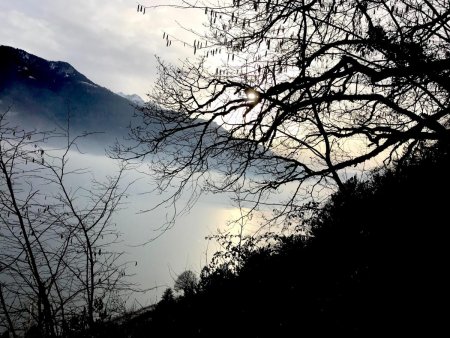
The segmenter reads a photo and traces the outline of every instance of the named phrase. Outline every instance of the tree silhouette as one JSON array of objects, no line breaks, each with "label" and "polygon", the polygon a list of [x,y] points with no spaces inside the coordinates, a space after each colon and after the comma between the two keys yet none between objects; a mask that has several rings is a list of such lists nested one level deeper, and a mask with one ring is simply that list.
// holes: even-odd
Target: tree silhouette
[{"label": "tree silhouette", "polygon": [[[180,190],[195,180],[207,191],[237,191],[255,206],[269,204],[267,194],[288,187],[292,193],[282,202],[271,205],[287,215],[306,199],[304,192],[316,192],[325,185],[343,188],[343,177],[350,168],[397,160],[412,152],[420,141],[448,140],[450,53],[449,5],[447,1],[431,0],[380,1],[376,0],[306,0],[296,1],[256,0],[224,1],[181,1],[179,5],[166,5],[204,10],[207,28],[206,34],[199,33],[190,41],[179,42],[176,38],[164,32],[163,37],[167,45],[182,43],[196,55],[194,59],[170,65],[159,59],[159,77],[150,96],[153,103],[141,111],[141,119],[133,130],[133,136],[138,143],[137,147],[125,149],[128,157],[141,157],[164,150],[164,155],[156,158],[154,168],[164,187],[178,177]],[[149,16],[157,5],[145,7]],[[212,170],[223,175],[211,175]],[[140,4],[137,11],[144,11]]]},{"label": "tree silhouette", "polygon": [[186,270],[179,275],[175,281],[174,286],[174,290],[178,292],[183,291],[184,296],[189,296],[193,295],[196,291],[196,288],[198,283],[198,279],[194,272],[190,270]]},{"label": "tree silhouette", "polygon": [[401,164],[373,172],[364,182],[353,178],[344,182],[345,190],[335,193],[310,218],[312,236],[306,239],[301,233],[286,235],[264,233],[249,240],[260,244],[247,246],[244,257],[233,255],[238,244],[229,238],[230,246],[223,246],[223,255],[239,261],[238,267],[213,259],[202,275],[197,293],[193,297],[182,298],[168,311],[161,311],[156,315],[148,333],[155,336],[182,335],[193,337],[288,337],[295,336],[318,337],[336,335],[354,337],[371,337],[386,334],[401,336],[416,334],[423,336],[434,336],[446,330],[447,322],[445,314],[440,305],[446,294],[449,280],[445,269],[449,255],[446,201],[442,196],[450,187],[450,180],[447,173],[450,168],[450,154],[448,145],[436,147],[421,147]]},{"label": "tree silhouette", "polygon": [[[113,314],[112,300],[119,294],[129,289],[132,285],[126,278],[127,263],[119,262],[123,252],[114,250],[112,246],[118,242],[119,234],[110,219],[120,205],[127,188],[119,185],[125,166],[119,168],[117,174],[102,181],[92,180],[88,189],[80,183],[70,182],[72,177],[82,178],[91,173],[84,168],[74,167],[70,161],[71,151],[76,151],[77,137],[70,137],[69,130],[47,132],[27,131],[9,124],[6,113],[0,115],[0,323],[15,337],[28,329],[30,334],[45,337],[67,336],[76,325],[69,324],[77,322],[77,329],[91,329],[98,317],[104,317],[106,309]],[[55,147],[53,142],[60,144]]]},{"label": "tree silhouette", "polygon": [[167,304],[173,303],[175,299],[174,296],[172,288],[167,288],[163,293],[161,299],[161,301]]}]

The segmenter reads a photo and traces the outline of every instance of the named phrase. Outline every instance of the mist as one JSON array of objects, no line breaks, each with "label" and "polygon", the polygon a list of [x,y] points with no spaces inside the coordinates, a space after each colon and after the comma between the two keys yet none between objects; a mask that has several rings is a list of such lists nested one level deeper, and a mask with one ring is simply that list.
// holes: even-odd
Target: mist
[{"label": "mist", "polygon": [[[149,172],[144,172],[148,164],[142,163],[138,169],[128,169],[119,184],[123,188],[129,186],[120,206],[115,213],[112,220],[121,234],[120,243],[115,249],[126,253],[122,260],[131,262],[128,274],[133,275],[131,281],[137,284],[140,289],[148,291],[132,293],[127,303],[132,306],[146,306],[156,303],[165,289],[172,286],[178,274],[186,270],[191,270],[199,274],[217,249],[217,243],[205,238],[221,231],[232,231],[230,221],[238,217],[238,209],[232,205],[227,195],[202,195],[191,207],[187,207],[190,195],[188,192],[174,204],[168,203],[155,207],[170,195],[173,191],[155,192],[155,184]],[[89,138],[85,138],[79,148],[69,151],[69,168],[86,170],[87,174],[67,177],[70,186],[88,188],[92,179],[100,181],[108,176],[113,176],[118,170],[118,161],[101,154],[98,145],[94,143],[92,147],[94,154],[90,153]]]}]

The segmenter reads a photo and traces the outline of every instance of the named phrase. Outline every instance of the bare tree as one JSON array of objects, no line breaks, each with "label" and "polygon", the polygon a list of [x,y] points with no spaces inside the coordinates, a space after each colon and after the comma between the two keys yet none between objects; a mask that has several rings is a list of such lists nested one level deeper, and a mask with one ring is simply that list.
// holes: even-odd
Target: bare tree
[{"label": "bare tree", "polygon": [[[93,180],[87,188],[75,182],[77,178],[82,179],[90,172],[86,169],[75,167],[69,162],[70,152],[76,150],[77,137],[71,138],[68,129],[59,134],[28,131],[9,125],[5,113],[0,118],[0,239],[0,324],[15,335],[17,331],[22,331],[33,326],[45,337],[65,336],[72,318],[80,318],[85,324],[82,328],[92,328],[96,319],[104,314],[109,299],[131,288],[131,283],[126,280],[126,262],[121,251],[116,251],[120,235],[111,220],[126,193],[127,187],[120,187],[119,183],[126,167],[121,165],[116,175],[102,182]],[[66,145],[57,148],[51,145],[62,143]]]},{"label": "bare tree", "polygon": [[[172,66],[159,59],[159,77],[150,96],[152,102],[141,113],[141,120],[132,131],[138,146],[123,150],[122,156],[141,157],[160,152],[165,154],[156,157],[153,168],[163,188],[174,181],[182,189],[194,182],[199,183],[202,190],[218,191],[236,191],[255,208],[267,204],[280,211],[275,217],[288,215],[307,199],[305,192],[313,193],[324,187],[343,188],[342,182],[348,170],[400,160],[422,142],[448,141],[450,53],[450,3],[446,0],[397,0],[393,1],[365,0],[232,0],[213,1],[183,1],[166,5],[205,12],[206,33],[192,31],[193,41],[181,41],[166,32],[162,34],[166,45],[181,43],[192,50],[195,58]],[[290,193],[283,201],[272,202],[266,199],[267,195],[284,189]],[[138,5],[138,11],[151,15],[153,6]]]}]

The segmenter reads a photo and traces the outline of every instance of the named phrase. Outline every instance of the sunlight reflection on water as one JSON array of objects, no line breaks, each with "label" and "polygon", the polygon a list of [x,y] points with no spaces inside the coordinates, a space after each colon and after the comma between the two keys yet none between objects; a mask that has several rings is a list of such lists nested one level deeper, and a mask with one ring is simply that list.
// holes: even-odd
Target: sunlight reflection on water
[{"label": "sunlight reflection on water", "polygon": [[[232,207],[229,200],[225,195],[202,196],[189,212],[177,218],[174,226],[165,232],[161,229],[167,218],[167,213],[172,211],[163,206],[154,210],[142,213],[139,211],[149,209],[160,202],[162,196],[150,192],[153,188],[149,177],[135,171],[128,171],[124,177],[122,187],[129,182],[137,180],[128,190],[128,197],[123,199],[123,204],[113,218],[113,222],[117,224],[118,229],[122,234],[122,244],[116,248],[127,252],[125,260],[138,263],[131,264],[129,273],[134,274],[133,281],[139,284],[144,289],[160,286],[156,289],[144,294],[136,294],[131,297],[131,303],[135,297],[143,306],[157,302],[165,288],[173,286],[173,282],[177,275],[187,269],[192,270],[199,274],[202,268],[209,260],[217,249],[217,244],[206,240],[205,237],[217,234],[218,230],[223,231],[230,230],[231,225],[226,224],[239,216],[239,209]],[[69,165],[76,166],[82,165],[90,170],[92,174],[73,177],[69,179],[70,184],[81,186],[88,186],[92,175],[99,180],[108,175],[113,175],[117,169],[116,162],[104,156],[98,155],[81,154],[76,152],[71,152]],[[179,204],[183,205],[186,201],[180,199]]]}]

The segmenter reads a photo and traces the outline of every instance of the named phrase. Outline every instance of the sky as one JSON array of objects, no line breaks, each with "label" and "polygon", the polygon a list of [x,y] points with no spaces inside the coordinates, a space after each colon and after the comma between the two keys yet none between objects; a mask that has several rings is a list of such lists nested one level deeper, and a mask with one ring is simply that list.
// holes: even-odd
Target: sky
[{"label": "sky", "polygon": [[[18,48],[51,61],[66,61],[94,82],[115,92],[123,92],[127,94],[137,94],[145,99],[156,77],[156,54],[171,63],[192,55],[192,50],[174,42],[171,47],[166,47],[165,42],[162,38],[164,32],[182,39],[189,38],[186,32],[181,26],[200,29],[204,15],[198,11],[163,8],[147,10],[145,15],[138,13],[136,0],[110,0],[106,1],[82,0],[73,1],[65,0],[0,0],[0,45],[6,45]],[[142,5],[152,5],[168,1],[144,0]]]},{"label": "sky", "polygon": [[[22,49],[30,53],[51,61],[66,61],[92,81],[113,91],[139,95],[145,99],[156,76],[156,54],[171,63],[192,55],[192,50],[174,42],[168,49],[162,37],[164,32],[182,39],[190,37],[179,24],[195,28],[201,26],[204,13],[180,11],[167,8],[148,10],[145,15],[137,12],[137,2],[133,0],[111,0],[105,1],[83,0],[72,1],[64,0],[0,0],[0,44]],[[190,212],[178,220],[174,228],[148,245],[135,247],[134,245],[144,242],[160,234],[157,230],[163,222],[166,210],[158,210],[153,213],[139,213],[139,209],[145,209],[158,202],[158,196],[139,194],[146,191],[146,183],[140,183],[141,191],[136,191],[127,208],[117,214],[115,219],[121,230],[129,260],[138,261],[138,266],[130,272],[136,274],[134,278],[144,289],[158,285],[163,286],[154,292],[136,296],[141,304],[146,305],[156,302],[166,286],[171,286],[176,275],[189,268],[198,273],[212,251],[204,237],[216,233],[237,211],[223,198],[207,198],[200,200]],[[90,167],[98,178],[108,174],[111,167],[107,159],[85,154],[83,160],[74,155],[74,162],[90,163]],[[147,0],[144,5],[156,4],[156,0]]]},{"label": "sky", "polygon": [[[181,10],[162,8],[147,10],[145,15],[137,12],[137,2],[133,0],[111,0],[105,1],[83,0],[0,0],[0,44],[14,47],[51,61],[66,61],[92,81],[115,92],[140,95],[144,100],[156,78],[156,55],[170,63],[194,55],[192,50],[175,41],[167,48],[162,33],[187,41],[193,41],[195,37],[182,27],[188,27],[200,32],[205,17],[203,11]],[[147,245],[135,246],[161,234],[159,229],[165,220],[166,209],[162,208],[150,213],[138,212],[158,203],[161,197],[145,193],[153,189],[144,177],[130,192],[131,196],[126,207],[116,214],[114,219],[123,235],[124,248],[127,253],[126,259],[139,263],[129,271],[143,289],[161,286],[153,292],[133,296],[143,305],[155,303],[166,287],[172,286],[177,274],[189,268],[198,274],[214,252],[214,244],[205,240],[205,236],[216,234],[218,230],[228,230],[227,222],[240,216],[238,211],[225,196],[206,196],[200,199],[190,212],[178,218],[174,227]],[[115,171],[110,159],[91,154],[71,154],[73,163],[84,163],[99,180]],[[175,3],[180,0],[143,0],[142,5]],[[74,184],[84,186],[89,185],[78,178]]]},{"label": "sky", "polygon": [[[162,33],[190,42],[196,38],[181,27],[188,27],[200,32],[205,18],[203,11],[181,10],[162,8],[147,10],[145,15],[138,13],[136,0],[110,0],[106,1],[82,0],[0,0],[0,44],[18,48],[51,61],[66,61],[94,82],[113,91],[140,95],[144,100],[157,76],[155,54],[172,63],[193,55],[193,50],[176,42],[167,48]],[[145,179],[137,187],[127,207],[117,215],[116,220],[123,234],[129,259],[138,261],[138,265],[134,271],[136,280],[144,288],[161,285],[157,291],[140,297],[139,302],[145,305],[155,302],[167,286],[171,286],[176,275],[189,268],[198,273],[215,248],[205,240],[205,236],[216,234],[218,229],[226,229],[227,222],[239,216],[239,212],[225,196],[207,196],[201,199],[189,213],[178,219],[175,226],[155,241],[143,246],[134,246],[159,235],[158,229],[164,221],[165,211],[160,209],[152,213],[138,213],[149,206],[157,204],[159,196],[143,194],[151,189]],[[111,167],[108,159],[85,154],[89,158],[75,159],[75,163],[90,162],[92,170],[100,177],[108,174]],[[181,0],[142,0],[144,5],[175,3]]]}]

